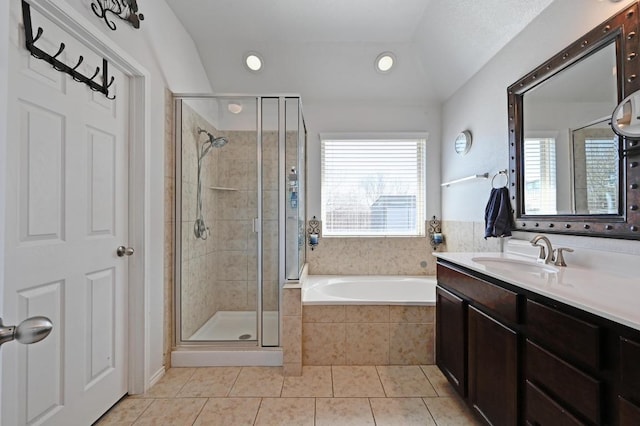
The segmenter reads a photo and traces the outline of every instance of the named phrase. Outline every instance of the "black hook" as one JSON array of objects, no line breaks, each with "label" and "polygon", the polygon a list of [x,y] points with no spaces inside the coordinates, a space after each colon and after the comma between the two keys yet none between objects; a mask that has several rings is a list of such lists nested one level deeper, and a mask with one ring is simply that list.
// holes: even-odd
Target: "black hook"
[{"label": "black hook", "polygon": [[98,67],[96,67],[96,70],[92,77],[88,78],[88,80],[92,80],[97,76],[100,71],[100,68]]},{"label": "black hook", "polygon": [[116,96],[115,95],[111,96],[108,95],[108,94],[104,95],[108,98],[107,99],[111,100],[115,100]]},{"label": "black hook", "polygon": [[66,46],[65,45],[62,41],[60,44],[60,45],[59,49],[56,54],[52,56],[52,59],[55,59],[62,53]]},{"label": "black hook", "polygon": [[81,56],[80,54],[79,59],[77,63],[72,69],[74,71],[80,66],[83,61],[83,59],[84,59],[82,55]]},{"label": "black hook", "polygon": [[112,76],[110,79],[109,83],[104,87],[108,89],[110,87],[111,87],[114,82],[115,78]]},{"label": "black hook", "polygon": [[36,36],[32,39],[31,43],[33,44],[34,43],[43,35],[43,31],[42,27],[38,27]]}]

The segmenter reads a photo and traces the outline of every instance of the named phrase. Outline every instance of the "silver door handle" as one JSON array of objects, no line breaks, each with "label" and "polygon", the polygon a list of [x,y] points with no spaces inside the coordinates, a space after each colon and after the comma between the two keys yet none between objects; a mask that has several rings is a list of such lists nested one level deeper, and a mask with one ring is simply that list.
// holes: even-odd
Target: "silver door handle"
[{"label": "silver door handle", "polygon": [[126,256],[130,256],[134,254],[134,249],[131,247],[119,246],[116,251],[117,256],[120,257]]},{"label": "silver door handle", "polygon": [[24,320],[17,326],[4,326],[2,322],[2,318],[0,318],[0,346],[4,343],[14,340],[24,344],[31,344],[42,340],[48,336],[52,330],[53,326],[49,318],[42,316],[36,316]]}]

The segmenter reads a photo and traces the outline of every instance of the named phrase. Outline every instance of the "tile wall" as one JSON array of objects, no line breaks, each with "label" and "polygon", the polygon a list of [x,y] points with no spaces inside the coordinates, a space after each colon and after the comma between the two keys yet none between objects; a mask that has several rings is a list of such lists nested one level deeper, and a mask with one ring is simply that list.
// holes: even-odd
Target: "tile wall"
[{"label": "tile wall", "polygon": [[444,237],[444,244],[438,247],[438,251],[457,252],[498,252],[502,251],[502,238],[490,238],[484,239],[484,222],[443,221],[441,226]]},{"label": "tile wall", "polygon": [[435,259],[432,255],[432,250],[427,237],[396,237],[378,238],[374,237],[362,238],[324,238],[320,236],[319,245],[313,250],[307,249],[307,261],[309,265],[309,274],[314,275],[435,275]]},{"label": "tile wall", "polygon": [[381,305],[369,306],[361,305],[331,306],[305,305],[302,311],[302,365],[400,365],[433,364],[435,359],[435,306],[395,306]]}]

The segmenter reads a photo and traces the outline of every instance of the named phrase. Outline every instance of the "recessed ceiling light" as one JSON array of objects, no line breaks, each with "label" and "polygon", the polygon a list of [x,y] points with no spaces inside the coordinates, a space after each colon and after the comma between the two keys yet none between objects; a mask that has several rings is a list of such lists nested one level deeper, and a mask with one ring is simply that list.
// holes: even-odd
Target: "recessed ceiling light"
[{"label": "recessed ceiling light", "polygon": [[386,73],[390,72],[396,61],[395,55],[390,52],[384,52],[377,56],[375,63],[375,68],[378,72],[382,73]]},{"label": "recessed ceiling light", "polygon": [[242,113],[243,108],[242,104],[241,104],[233,102],[228,104],[228,111],[234,114],[239,114],[241,111]]},{"label": "recessed ceiling light", "polygon": [[254,52],[250,52],[245,55],[244,61],[246,68],[253,72],[257,72],[261,70],[264,62],[262,58],[258,53]]}]

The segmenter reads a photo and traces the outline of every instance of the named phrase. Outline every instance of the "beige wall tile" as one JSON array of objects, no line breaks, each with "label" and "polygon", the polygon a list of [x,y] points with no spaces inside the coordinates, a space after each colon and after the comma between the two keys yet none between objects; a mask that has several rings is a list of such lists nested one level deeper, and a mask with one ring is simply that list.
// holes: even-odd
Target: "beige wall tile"
[{"label": "beige wall tile", "polygon": [[389,323],[383,323],[363,324],[357,323],[346,323],[346,365],[376,365],[389,363]]},{"label": "beige wall tile", "polygon": [[389,354],[390,364],[398,365],[421,364],[433,364],[434,360],[434,326],[430,324],[408,324],[400,323],[390,325],[390,349]]},{"label": "beige wall tile", "polygon": [[295,316],[293,315],[302,316],[301,293],[301,289],[291,288],[284,288],[283,291],[283,299],[282,314],[286,316]]},{"label": "beige wall tile", "polygon": [[373,305],[369,306],[363,305],[346,305],[345,310],[346,322],[361,323],[383,322],[388,324],[389,320],[389,305]]},{"label": "beige wall tile", "polygon": [[303,323],[303,344],[302,348],[303,358],[303,365],[344,365],[346,361],[346,341],[346,327],[344,323]]},{"label": "beige wall tile", "polygon": [[302,363],[302,324],[301,317],[297,316],[283,316],[282,328],[283,326],[282,335],[282,342],[284,363]]},{"label": "beige wall tile", "polygon": [[308,323],[334,322],[338,322],[340,323],[345,322],[345,306],[343,305],[330,306],[314,305],[304,305],[302,310],[303,322]]},{"label": "beige wall tile", "polygon": [[210,398],[205,405],[193,426],[202,426],[215,424],[241,426],[253,426],[261,402],[261,398]]},{"label": "beige wall tile", "polygon": [[406,306],[392,305],[390,308],[390,322],[395,323],[434,323],[435,319],[435,306]]}]

